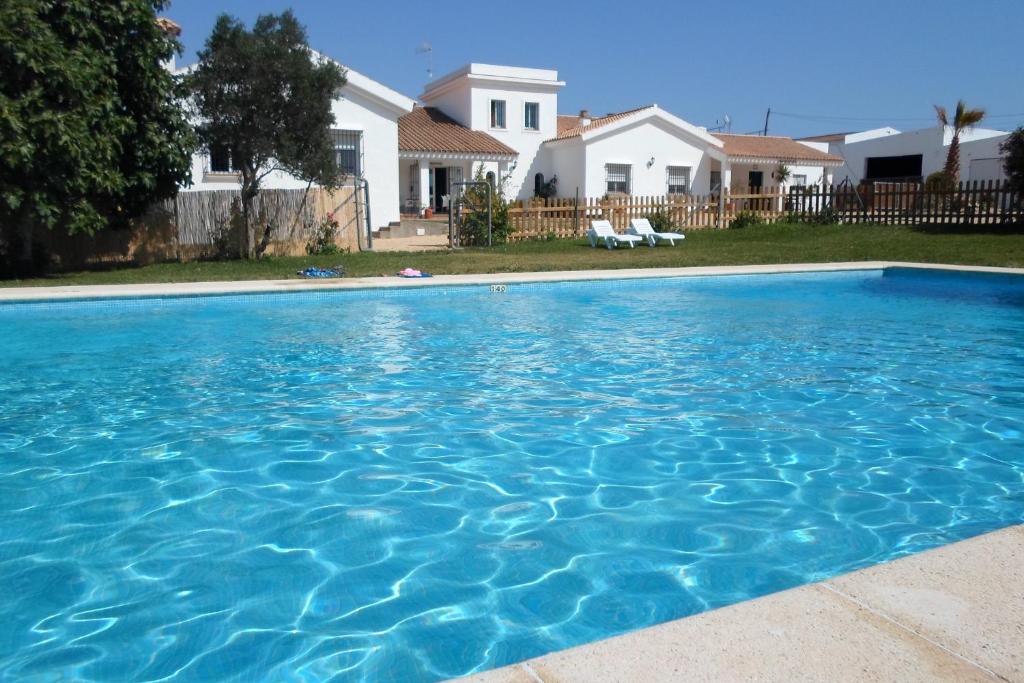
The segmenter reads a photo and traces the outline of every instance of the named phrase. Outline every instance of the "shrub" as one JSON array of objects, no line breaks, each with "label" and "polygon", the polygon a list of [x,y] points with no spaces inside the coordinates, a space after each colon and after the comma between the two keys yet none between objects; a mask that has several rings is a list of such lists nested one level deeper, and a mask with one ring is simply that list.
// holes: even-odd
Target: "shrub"
[{"label": "shrub", "polygon": [[328,213],[318,226],[314,227],[310,240],[306,243],[306,252],[310,255],[317,255],[336,254],[340,251],[336,243],[339,225],[332,212]]},{"label": "shrub", "polygon": [[1024,193],[1024,127],[1017,127],[999,147],[1003,157],[1003,167],[1010,185],[1017,193]]},{"label": "shrub", "polygon": [[536,188],[534,197],[546,199],[552,198],[557,196],[557,189],[558,179],[557,175],[553,175],[551,178]]},{"label": "shrub", "polygon": [[954,183],[945,171],[938,171],[929,175],[925,181],[925,186],[927,190],[938,191],[949,191],[954,189]]},{"label": "shrub", "polygon": [[764,224],[763,220],[753,212],[745,211],[741,211],[729,224],[729,229],[741,229],[749,227],[759,226]]},{"label": "shrub", "polygon": [[668,214],[662,210],[650,213],[645,216],[650,223],[655,232],[672,232],[674,227]]},{"label": "shrub", "polygon": [[[488,242],[487,203],[486,190],[480,186],[469,186],[460,201],[461,206],[470,211],[461,219],[459,241],[462,246],[486,246]],[[493,188],[491,196],[492,229],[491,233],[493,244],[501,244],[506,242],[511,231],[511,227],[508,212],[508,203],[504,196],[504,186],[501,184]],[[478,182],[486,182],[482,170],[478,170],[474,180]]]}]

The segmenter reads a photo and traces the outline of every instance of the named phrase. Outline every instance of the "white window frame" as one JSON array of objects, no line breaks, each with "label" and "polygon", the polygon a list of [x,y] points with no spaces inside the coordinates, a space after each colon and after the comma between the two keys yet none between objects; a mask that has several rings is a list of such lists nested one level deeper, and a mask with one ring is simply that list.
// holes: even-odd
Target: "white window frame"
[{"label": "white window frame", "polygon": [[806,174],[793,174],[790,179],[789,185],[795,187],[807,187],[807,178],[808,178]]},{"label": "white window frame", "polygon": [[[523,117],[523,129],[527,131],[533,131],[535,132],[540,130],[540,102],[524,102]],[[534,108],[535,113],[533,126],[529,125],[529,112],[531,107]]]},{"label": "white window frame", "polygon": [[[666,166],[666,193],[670,195],[690,195],[692,179],[692,167],[688,166]],[[673,190],[673,186],[677,188],[681,186],[683,191]],[[681,184],[677,182],[680,177],[685,181]]]},{"label": "white window frame", "polygon": [[[501,99],[490,99],[490,128],[496,130],[507,130],[507,100]],[[495,106],[500,104],[500,126],[497,115],[498,110]]]},{"label": "white window frame", "polygon": [[[606,191],[608,194],[619,193],[628,195],[631,194],[631,182],[632,176],[630,164],[626,164],[606,163],[605,168],[606,178],[605,182],[606,186]],[[613,182],[617,185],[625,185],[624,189],[612,188]],[[619,180],[622,176],[625,180]],[[615,178],[613,181],[613,174]]]}]

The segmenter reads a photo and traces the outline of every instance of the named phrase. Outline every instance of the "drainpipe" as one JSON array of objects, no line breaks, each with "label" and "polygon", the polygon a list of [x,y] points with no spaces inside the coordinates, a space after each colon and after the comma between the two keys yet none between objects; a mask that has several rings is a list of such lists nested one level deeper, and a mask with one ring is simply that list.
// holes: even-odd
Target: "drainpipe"
[{"label": "drainpipe", "polygon": [[[373,250],[372,224],[370,206],[369,182],[365,177],[361,177],[356,180],[357,189],[361,183],[363,189],[366,220],[367,250]],[[357,218],[358,221],[358,213]]]}]

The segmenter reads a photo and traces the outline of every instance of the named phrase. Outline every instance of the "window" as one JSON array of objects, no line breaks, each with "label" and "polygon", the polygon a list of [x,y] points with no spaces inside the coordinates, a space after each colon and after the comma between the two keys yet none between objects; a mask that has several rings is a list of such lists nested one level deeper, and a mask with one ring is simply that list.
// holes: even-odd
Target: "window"
[{"label": "window", "polygon": [[630,186],[631,166],[620,164],[606,164],[606,180],[608,193],[621,193],[628,194],[630,191]]},{"label": "window", "polygon": [[804,173],[799,175],[795,174],[790,177],[790,185],[793,186],[803,187],[807,185],[807,177]]},{"label": "window", "polygon": [[868,157],[865,162],[864,180],[919,180],[922,176],[923,155],[913,155],[874,157]]},{"label": "window", "polygon": [[491,100],[491,120],[490,122],[491,128],[502,129],[506,129],[506,102],[503,100]]},{"label": "window", "polygon": [[667,169],[667,190],[668,194],[688,194],[690,186],[690,167],[670,166]]},{"label": "window", "polygon": [[710,190],[713,192],[720,191],[722,183],[721,171],[710,171]]},{"label": "window", "polygon": [[210,146],[209,151],[209,171],[213,173],[230,173],[236,171],[232,163],[232,155],[229,147],[225,145],[219,145],[215,144]]},{"label": "window", "polygon": [[347,176],[361,177],[361,131],[347,130],[332,130],[331,134],[336,156],[336,162],[340,171]]},{"label": "window", "polygon": [[539,130],[539,103],[531,102],[527,102],[524,106],[524,128],[528,130]]}]

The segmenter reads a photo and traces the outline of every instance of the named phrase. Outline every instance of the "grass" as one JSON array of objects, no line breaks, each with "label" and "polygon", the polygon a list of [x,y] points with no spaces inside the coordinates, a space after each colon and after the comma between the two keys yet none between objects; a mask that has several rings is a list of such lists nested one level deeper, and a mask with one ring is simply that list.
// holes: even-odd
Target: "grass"
[{"label": "grass", "polygon": [[56,274],[45,278],[0,281],[0,286],[30,286],[153,283],[296,278],[296,271],[310,265],[326,267],[342,263],[349,277],[391,275],[407,265],[437,274],[727,265],[886,260],[1016,267],[1024,267],[1024,231],[970,228],[927,229],[922,227],[884,226],[825,226],[778,224],[734,230],[689,231],[685,243],[674,248],[592,249],[586,241],[568,240],[522,243],[491,248],[419,253],[371,252],[328,256],[267,258],[256,261],[213,261],[132,266]]}]

